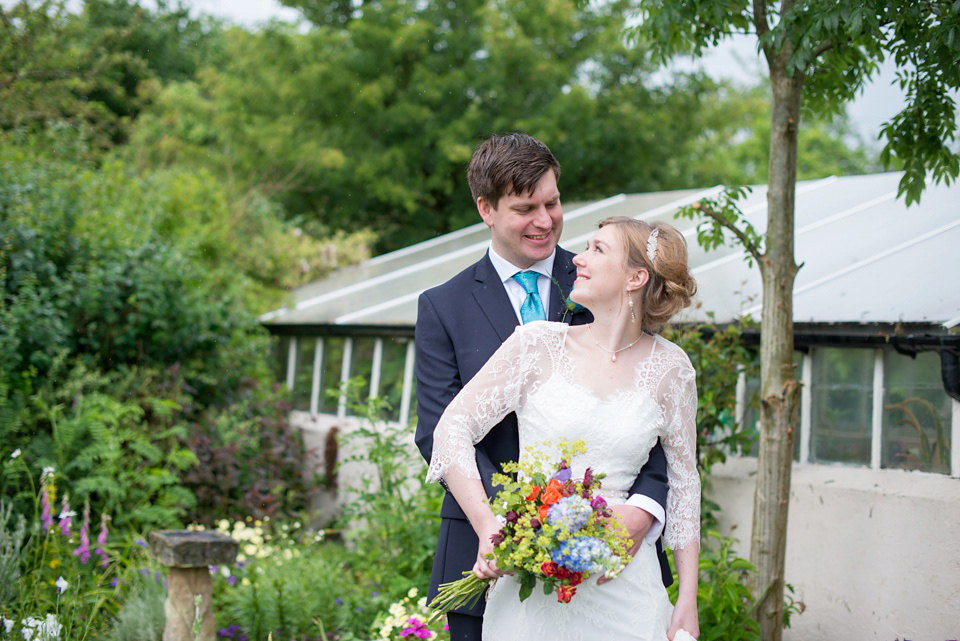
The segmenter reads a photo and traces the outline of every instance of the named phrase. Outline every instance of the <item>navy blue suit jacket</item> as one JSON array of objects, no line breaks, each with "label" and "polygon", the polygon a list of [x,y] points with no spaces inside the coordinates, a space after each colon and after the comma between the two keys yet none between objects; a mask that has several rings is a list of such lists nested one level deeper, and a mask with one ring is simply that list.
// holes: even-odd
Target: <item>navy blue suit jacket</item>
[{"label": "navy blue suit jacket", "polygon": [[[444,410],[458,392],[482,367],[519,324],[517,317],[502,282],[487,255],[440,286],[425,291],[420,297],[415,331],[418,420],[415,437],[416,443],[426,461],[431,459],[434,430]],[[460,579],[463,572],[471,569],[476,559],[478,544],[476,535],[453,496],[447,491],[441,509],[442,524],[430,583],[429,600],[435,596],[439,584]],[[494,473],[502,472],[502,464],[519,459],[517,416],[511,413],[476,445],[478,469],[488,496],[496,494],[491,479]],[[553,269],[554,288],[551,292],[547,320],[581,324],[593,320],[588,311],[564,314],[563,299],[567,299],[576,275],[571,253],[558,247]],[[649,496],[665,507],[667,490],[666,459],[659,442],[630,492]],[[658,550],[664,582],[668,585],[672,580],[666,557],[658,542]],[[457,611],[482,616],[484,603],[482,599],[474,609]]]}]

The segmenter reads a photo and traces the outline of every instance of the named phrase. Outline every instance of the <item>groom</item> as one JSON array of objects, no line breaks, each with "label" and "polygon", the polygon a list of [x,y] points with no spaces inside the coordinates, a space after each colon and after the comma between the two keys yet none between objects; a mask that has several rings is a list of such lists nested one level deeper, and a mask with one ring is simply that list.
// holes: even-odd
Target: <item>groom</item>
[{"label": "groom", "polygon": [[[484,257],[442,285],[424,292],[419,299],[415,334],[418,413],[415,441],[426,461],[431,459],[434,428],[447,405],[521,323],[541,319],[581,324],[592,320],[589,312],[571,313],[564,306],[576,276],[571,253],[557,246],[564,222],[557,183],[561,167],[545,144],[524,134],[495,135],[477,146],[468,167],[468,181],[481,218],[491,230],[491,247]],[[664,523],[667,488],[666,459],[658,442],[633,487],[627,505],[614,508],[627,527],[636,548],[645,538],[658,539]],[[457,580],[475,564],[479,541],[462,510],[448,491],[444,497],[441,512],[442,519],[428,597],[432,601],[440,583]],[[476,446],[476,461],[488,497],[496,493],[490,477],[506,462],[519,459],[517,417],[511,413]],[[453,641],[480,641],[484,601],[475,607],[451,612],[447,618]],[[658,541],[658,551],[665,585],[671,581],[669,567]]]}]

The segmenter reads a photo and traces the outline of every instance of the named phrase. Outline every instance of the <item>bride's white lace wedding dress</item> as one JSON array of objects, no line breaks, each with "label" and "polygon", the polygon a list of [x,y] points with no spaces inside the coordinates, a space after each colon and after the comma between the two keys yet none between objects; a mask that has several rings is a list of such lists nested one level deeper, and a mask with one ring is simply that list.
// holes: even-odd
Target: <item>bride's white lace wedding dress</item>
[{"label": "bride's white lace wedding dress", "polygon": [[[606,474],[600,494],[611,504],[622,503],[659,437],[667,457],[669,486],[665,539],[667,547],[678,549],[699,536],[700,482],[695,462],[696,434],[695,422],[696,400],[695,373],[684,351],[660,336],[647,336],[613,365],[633,368],[633,377],[610,376],[610,363],[577,362],[565,342],[570,326],[560,323],[536,322],[520,326],[451,403],[436,428],[428,480],[438,480],[452,466],[469,478],[479,478],[473,446],[510,411],[518,414],[521,458],[528,445],[549,453],[549,460],[558,460],[559,454],[542,444],[581,439],[587,444],[587,454],[571,462],[573,478],[581,478],[587,467]],[[527,600],[520,602],[517,582],[507,575],[499,579],[489,595],[483,622],[484,641],[563,641],[612,640],[665,641],[672,609],[663,586],[653,544],[644,542],[631,564],[615,579],[598,586],[595,577],[580,585],[570,604],[559,604],[555,595],[544,595],[538,585]]]}]

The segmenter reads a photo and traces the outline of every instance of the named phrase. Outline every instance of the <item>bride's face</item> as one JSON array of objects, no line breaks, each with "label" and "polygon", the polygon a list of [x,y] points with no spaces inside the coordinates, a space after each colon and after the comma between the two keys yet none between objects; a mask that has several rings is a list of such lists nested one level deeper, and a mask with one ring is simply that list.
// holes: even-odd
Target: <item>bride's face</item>
[{"label": "bride's face", "polygon": [[573,262],[577,269],[577,277],[570,296],[572,300],[589,308],[588,304],[621,299],[627,287],[629,275],[623,238],[613,224],[600,229],[588,242],[586,250],[574,257]]}]

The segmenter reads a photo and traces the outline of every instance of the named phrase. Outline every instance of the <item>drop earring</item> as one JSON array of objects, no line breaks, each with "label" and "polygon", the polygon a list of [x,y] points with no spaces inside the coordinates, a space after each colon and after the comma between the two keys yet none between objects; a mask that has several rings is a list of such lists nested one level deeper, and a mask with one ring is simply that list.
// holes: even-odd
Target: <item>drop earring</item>
[{"label": "drop earring", "polygon": [[634,303],[632,299],[633,298],[628,298],[629,307],[630,311],[631,321],[635,323],[636,322],[636,318],[634,310]]}]

